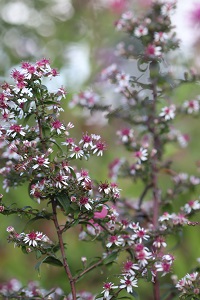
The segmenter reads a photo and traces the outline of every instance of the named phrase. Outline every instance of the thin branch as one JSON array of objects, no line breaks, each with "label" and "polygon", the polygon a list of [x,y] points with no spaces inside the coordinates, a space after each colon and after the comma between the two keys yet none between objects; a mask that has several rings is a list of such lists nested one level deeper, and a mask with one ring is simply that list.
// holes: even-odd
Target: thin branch
[{"label": "thin branch", "polygon": [[59,242],[61,254],[62,256],[63,264],[65,272],[66,273],[70,283],[72,295],[72,299],[75,300],[76,300],[76,294],[75,281],[73,278],[68,262],[65,254],[64,245],[62,237],[62,231],[60,228],[57,217],[56,204],[54,200],[51,201],[52,205],[53,217],[53,221],[56,229]]},{"label": "thin branch", "polygon": [[150,184],[146,186],[139,199],[138,204],[138,209],[140,209],[144,198],[149,189],[153,187],[153,183],[150,183]]},{"label": "thin branch", "polygon": [[74,276],[74,280],[75,282],[84,275],[98,266],[103,262],[104,258],[100,259],[100,260],[89,267],[83,270],[80,274],[75,277]]}]

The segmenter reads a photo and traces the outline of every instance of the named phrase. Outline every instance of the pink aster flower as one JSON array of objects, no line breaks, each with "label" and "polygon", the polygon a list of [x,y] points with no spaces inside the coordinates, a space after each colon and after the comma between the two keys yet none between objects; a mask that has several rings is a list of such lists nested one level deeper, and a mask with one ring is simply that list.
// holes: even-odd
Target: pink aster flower
[{"label": "pink aster flower", "polygon": [[87,197],[84,197],[84,196],[80,198],[79,201],[80,206],[83,206],[88,210],[92,209],[91,203],[92,205],[93,201]]},{"label": "pink aster flower", "polygon": [[51,123],[52,127],[51,128],[51,132],[55,130],[57,133],[57,134],[61,134],[63,130],[64,131],[66,129],[64,125],[58,120],[56,120]]},{"label": "pink aster flower", "polygon": [[132,293],[133,291],[133,287],[138,287],[137,283],[137,279],[133,276],[129,277],[131,276],[125,276],[123,277],[125,278],[121,279],[120,280],[121,285],[119,287],[123,289],[125,288],[126,289],[128,293]]},{"label": "pink aster flower", "polygon": [[93,151],[93,154],[97,153],[97,156],[102,156],[104,151],[105,151],[106,147],[105,143],[101,141],[97,141],[96,144],[92,147]]},{"label": "pink aster flower", "polygon": [[186,110],[188,114],[197,113],[199,112],[199,101],[195,100],[190,100],[185,102],[184,102],[183,106]]},{"label": "pink aster flower", "polygon": [[23,240],[26,243],[24,244],[28,243],[29,246],[37,247],[38,243],[38,241],[42,241],[46,236],[42,233],[37,231],[38,232],[31,231],[33,232],[31,232],[28,234],[26,234]]},{"label": "pink aster flower", "polygon": [[13,126],[12,124],[7,132],[7,135],[11,135],[13,138],[18,134],[22,135],[20,136],[25,136],[25,132],[23,127],[21,126],[23,125],[13,124]]},{"label": "pink aster flower", "polygon": [[83,135],[81,140],[80,140],[79,144],[83,144],[83,148],[87,148],[90,147],[88,146],[93,147],[93,140],[91,136],[86,133],[86,134]]},{"label": "pink aster flower", "polygon": [[153,246],[157,248],[166,247],[167,245],[164,238],[160,236],[156,237],[156,238],[153,243]]},{"label": "pink aster flower", "polygon": [[84,152],[79,146],[75,146],[69,151],[72,151],[72,154],[70,156],[71,158],[76,157],[74,158],[79,159],[83,157],[84,153]]},{"label": "pink aster flower", "polygon": [[128,74],[126,74],[122,72],[123,73],[118,73],[116,76],[117,83],[118,85],[116,90],[117,92],[121,92],[121,91],[125,90],[125,88],[129,87],[130,75]]},{"label": "pink aster flower", "polygon": [[133,139],[134,135],[134,131],[133,129],[125,128],[121,130],[119,130],[118,129],[117,134],[122,142],[122,143],[126,143],[131,141]]},{"label": "pink aster flower", "polygon": [[42,156],[35,156],[37,157],[33,158],[33,161],[36,161],[36,165],[35,163],[32,168],[35,169],[39,168],[40,167],[44,167],[48,168],[50,166],[48,166],[50,162],[49,162],[48,158],[45,158],[45,155],[40,155]]},{"label": "pink aster flower", "polygon": [[148,34],[148,28],[147,27],[143,25],[139,25],[139,26],[135,28],[134,33],[135,36],[139,38],[139,37],[144,36]]},{"label": "pink aster flower", "polygon": [[61,170],[56,176],[54,179],[55,181],[55,185],[56,187],[61,189],[62,188],[64,187],[62,186],[67,186],[68,184],[67,182],[68,176],[64,175]]},{"label": "pink aster flower", "polygon": [[135,270],[139,270],[139,265],[137,264],[135,264],[131,261],[129,260],[125,262],[123,266],[123,273],[127,275],[131,276],[135,275]]},{"label": "pink aster flower", "polygon": [[200,202],[197,200],[193,201],[195,200],[192,200],[188,202],[188,204],[187,202],[183,208],[186,213],[188,214],[192,212],[192,210],[200,210]]},{"label": "pink aster flower", "polygon": [[161,48],[160,46],[156,46],[152,44],[150,44],[146,47],[145,51],[145,55],[149,57],[160,57],[162,53],[161,52]]},{"label": "pink aster flower", "polygon": [[174,119],[175,115],[175,111],[176,109],[175,105],[170,105],[169,107],[165,106],[167,107],[162,108],[161,113],[160,112],[159,116],[164,118],[166,122],[167,121],[171,119]]},{"label": "pink aster flower", "polygon": [[143,228],[139,227],[139,228],[135,230],[135,234],[133,235],[134,239],[139,239],[139,243],[142,243],[142,240],[148,240],[150,236],[147,234],[146,235],[147,231]]},{"label": "pink aster flower", "polygon": [[123,242],[123,239],[119,236],[113,235],[109,237],[109,241],[106,245],[106,247],[110,248],[110,247],[114,245],[117,246],[121,246]]},{"label": "pink aster flower", "polygon": [[114,289],[118,288],[118,286],[114,286],[114,283],[108,282],[106,282],[106,284],[105,282],[103,286],[104,290],[103,288],[102,294],[104,294],[104,299],[110,299],[110,292],[113,288]]},{"label": "pink aster flower", "polygon": [[143,148],[140,148],[140,150],[135,152],[135,157],[137,158],[137,162],[140,164],[144,161],[148,160],[147,159],[148,154],[147,149]]}]

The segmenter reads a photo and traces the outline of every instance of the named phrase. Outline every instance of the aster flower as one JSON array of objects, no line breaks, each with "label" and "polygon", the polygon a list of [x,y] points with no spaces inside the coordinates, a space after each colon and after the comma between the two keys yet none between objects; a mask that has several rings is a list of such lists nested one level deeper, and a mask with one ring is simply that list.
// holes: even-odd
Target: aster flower
[{"label": "aster flower", "polygon": [[72,158],[76,157],[74,158],[79,159],[83,157],[84,153],[84,151],[78,146],[74,145],[72,149],[69,150],[73,152],[70,156]]},{"label": "aster flower", "polygon": [[140,37],[144,36],[148,34],[148,28],[147,27],[143,25],[139,25],[139,26],[135,28],[134,33],[135,36],[139,38]]},{"label": "aster flower", "polygon": [[137,279],[133,276],[129,277],[131,276],[125,276],[123,277],[125,278],[121,279],[120,280],[121,285],[119,287],[123,289],[125,288],[126,289],[128,293],[132,293],[133,291],[133,287],[138,287],[137,283]]},{"label": "aster flower", "polygon": [[83,206],[88,210],[92,209],[91,203],[92,205],[93,201],[87,197],[83,197],[85,196],[81,197],[79,200],[79,203],[81,207]]},{"label": "aster flower", "polygon": [[147,231],[143,228],[139,227],[139,228],[135,230],[135,234],[133,235],[134,239],[139,239],[139,243],[142,243],[143,238],[144,240],[148,240],[150,236],[147,234],[146,235]]},{"label": "aster flower", "polygon": [[140,164],[144,161],[148,160],[147,159],[148,154],[147,149],[141,148],[140,149],[140,150],[135,152],[135,157],[137,158],[137,162]]},{"label": "aster flower", "polygon": [[25,132],[23,127],[21,126],[23,125],[14,124],[10,126],[9,130],[7,130],[7,134],[8,136],[11,135],[14,139],[18,133],[19,134],[22,136],[25,136]]},{"label": "aster flower", "polygon": [[175,115],[175,109],[176,109],[175,105],[170,105],[169,107],[165,106],[167,107],[162,108],[162,110],[160,114],[158,115],[161,117],[165,119],[165,121],[169,121],[168,120],[174,119]]},{"label": "aster flower", "polygon": [[30,246],[37,247],[38,243],[38,241],[42,241],[45,237],[45,235],[41,232],[36,231],[38,232],[31,231],[33,232],[30,232],[28,235],[27,233],[23,239],[24,242]]},{"label": "aster flower", "polygon": [[134,135],[134,131],[133,129],[125,128],[124,129],[117,131],[117,134],[122,142],[122,143],[126,143],[131,141],[133,139]]},{"label": "aster flower", "polygon": [[51,132],[54,131],[56,131],[57,134],[60,134],[66,129],[64,125],[58,120],[54,120],[51,124],[52,128],[51,126]]},{"label": "aster flower", "polygon": [[118,288],[118,286],[115,286],[114,283],[110,282],[106,282],[105,284],[104,282],[103,288],[104,288],[102,292],[103,295],[104,293],[104,299],[106,299],[106,300],[111,298],[110,295],[110,290],[111,292],[113,288],[114,289]]},{"label": "aster flower", "polygon": [[197,113],[199,112],[199,101],[195,100],[188,100],[190,101],[185,101],[183,105],[183,108],[185,108],[188,114]]},{"label": "aster flower", "polygon": [[192,200],[190,201],[184,205],[183,210],[188,214],[192,212],[192,210],[199,210],[200,208],[200,202],[197,200],[194,201]]},{"label": "aster flower", "polygon": [[40,167],[50,168],[49,167],[49,163],[50,163],[48,159],[49,158],[45,158],[45,155],[38,156],[38,154],[34,159],[33,157],[33,161],[36,161],[36,165],[35,163],[32,168],[35,170],[36,169]]},{"label": "aster flower", "polygon": [[123,242],[123,238],[122,240],[121,236],[119,236],[113,235],[109,237],[109,241],[106,245],[106,247],[110,248],[111,247],[114,245],[117,246],[121,246]]}]

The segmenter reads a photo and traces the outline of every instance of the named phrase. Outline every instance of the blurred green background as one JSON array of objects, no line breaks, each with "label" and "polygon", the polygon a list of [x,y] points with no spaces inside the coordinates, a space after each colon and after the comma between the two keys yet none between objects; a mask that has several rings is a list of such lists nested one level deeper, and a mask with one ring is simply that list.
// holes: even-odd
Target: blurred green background
[{"label": "blurred green background", "polygon": [[[126,154],[122,146],[117,144],[115,131],[121,127],[122,123],[118,120],[108,124],[101,113],[90,117],[86,112],[76,109],[72,111],[68,107],[68,102],[73,93],[79,91],[89,84],[98,90],[102,89],[101,85],[94,83],[99,80],[98,71],[114,62],[118,62],[133,75],[135,63],[128,63],[115,56],[115,45],[128,37],[114,29],[114,23],[124,9],[132,7],[138,13],[147,8],[148,1],[132,1],[66,0],[24,0],[18,1],[0,0],[0,38],[1,42],[0,47],[0,71],[1,81],[8,80],[11,69],[19,64],[23,60],[35,61],[44,57],[50,59],[51,65],[59,70],[60,75],[52,84],[51,88],[53,89],[62,85],[67,88],[68,98],[63,104],[65,111],[62,116],[65,122],[72,121],[75,125],[73,133],[77,138],[81,137],[82,132],[86,132],[100,134],[107,145],[107,150],[102,158],[93,158],[87,163],[80,163],[79,166],[90,170],[91,177],[95,178],[99,181],[106,181],[108,174],[107,165],[116,157],[121,157]],[[40,275],[33,269],[36,262],[34,254],[26,255],[6,242],[6,229],[8,225],[13,225],[18,232],[22,232],[27,221],[16,216],[8,217],[0,215],[0,284],[14,277],[20,280],[25,286],[29,280],[39,280],[42,286],[48,289],[54,286],[59,286],[67,291],[67,287],[62,270],[43,264]],[[185,133],[190,135],[189,147],[180,149],[173,146],[168,147],[166,155],[174,160],[173,168],[178,172],[185,172],[199,176],[199,171],[196,164],[199,159],[200,142],[199,137],[199,119],[186,118],[177,120],[180,129]],[[190,269],[196,265],[196,258],[200,257],[199,226],[185,229],[184,236],[180,243],[180,247],[172,251],[177,259],[175,263],[174,272],[180,277],[185,275]],[[78,270],[81,266],[81,257],[85,256],[89,260],[95,255],[101,254],[101,247],[96,243],[88,243],[78,241],[78,230],[66,233],[67,252],[72,270]],[[78,290],[84,289],[94,292],[102,291],[102,282],[107,280],[109,270],[101,269],[94,271],[78,283]],[[26,186],[11,190],[7,195],[0,187],[0,193],[5,194],[4,198],[8,204],[15,202],[20,208],[26,205],[39,206],[28,197]],[[177,104],[200,94],[199,85],[186,85],[174,91],[173,97]],[[141,186],[125,180],[120,180],[119,184],[124,197],[136,198],[140,190]],[[28,228],[42,231],[54,240],[55,236],[54,228],[47,224],[39,221]],[[189,200],[199,198],[198,191],[195,195],[183,194],[174,206],[182,205]],[[151,299],[149,292],[152,286],[148,283],[144,288],[144,282],[140,288],[145,299]],[[113,102],[117,96],[107,87],[105,101]],[[191,60],[186,63],[178,60],[185,68],[196,62]],[[166,189],[167,178],[164,174],[160,184]],[[171,238],[169,247],[174,247],[176,242]],[[177,59],[172,57],[174,65]],[[164,277],[163,284],[168,280]],[[112,274],[117,266],[115,264]]]}]

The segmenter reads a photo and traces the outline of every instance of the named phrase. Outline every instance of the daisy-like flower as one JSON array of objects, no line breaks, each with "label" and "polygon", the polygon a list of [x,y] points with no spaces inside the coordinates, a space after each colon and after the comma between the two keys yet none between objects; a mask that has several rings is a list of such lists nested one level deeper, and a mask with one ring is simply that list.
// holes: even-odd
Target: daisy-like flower
[{"label": "daisy-like flower", "polygon": [[155,42],[164,42],[168,39],[168,35],[164,32],[155,32],[154,37]]},{"label": "daisy-like flower", "polygon": [[76,157],[74,158],[79,159],[83,157],[84,153],[84,152],[80,147],[75,145],[70,151],[74,152],[70,155],[71,158]]},{"label": "daisy-like flower", "polygon": [[106,194],[109,194],[111,190],[110,185],[106,182],[101,184],[100,183],[98,190],[101,194],[102,192]]},{"label": "daisy-like flower", "polygon": [[78,173],[80,172],[76,173],[77,180],[80,181],[84,180],[89,181],[91,180],[89,176],[89,172],[86,170],[81,170],[80,173]]},{"label": "daisy-like flower", "polygon": [[147,27],[143,25],[139,25],[139,26],[135,28],[134,33],[135,36],[139,38],[139,37],[144,36],[148,34],[148,28]]},{"label": "daisy-like flower", "polygon": [[121,279],[120,280],[121,285],[119,287],[123,289],[125,288],[126,289],[128,293],[132,293],[133,291],[133,287],[138,287],[137,283],[137,279],[133,276],[129,277],[130,276],[125,276],[123,277],[125,278]]},{"label": "daisy-like flower", "polygon": [[141,147],[140,150],[135,152],[135,157],[137,158],[137,162],[140,164],[144,161],[148,160],[147,159],[148,154],[147,149]]},{"label": "daisy-like flower", "polygon": [[110,282],[106,282],[105,284],[104,282],[103,288],[104,288],[102,292],[103,295],[104,293],[104,299],[110,299],[110,290],[111,292],[113,288],[114,289],[118,288],[118,286],[115,286],[114,283]]},{"label": "daisy-like flower", "polygon": [[163,237],[160,236],[156,237],[156,238],[153,243],[153,246],[157,248],[166,247],[167,245]]},{"label": "daisy-like flower", "polygon": [[93,201],[87,197],[82,197],[79,199],[79,203],[81,207],[83,206],[88,210],[92,209],[91,203],[92,205]]},{"label": "daisy-like flower", "polygon": [[164,212],[162,216],[158,217],[160,218],[157,220],[161,222],[170,220],[172,217],[172,215],[167,212]]},{"label": "daisy-like flower", "polygon": [[135,229],[135,234],[133,236],[134,239],[138,239],[139,237],[139,243],[142,243],[143,238],[144,240],[148,240],[150,236],[146,234],[148,232],[143,228],[139,227],[136,231]]},{"label": "daisy-like flower", "polygon": [[129,87],[129,85],[130,75],[128,74],[122,73],[118,73],[116,76],[117,83],[118,85],[116,91],[119,92],[123,91],[125,88]]},{"label": "daisy-like flower", "polygon": [[106,247],[110,248],[110,247],[114,245],[119,246],[121,246],[123,243],[123,239],[119,236],[113,235],[109,237],[109,241],[106,245]]},{"label": "daisy-like flower", "polygon": [[200,208],[200,204],[198,200],[193,201],[192,199],[190,202],[189,200],[188,204],[187,202],[183,208],[186,213],[188,214],[192,212],[192,210],[199,210]]},{"label": "daisy-like flower", "polygon": [[175,115],[175,111],[176,109],[175,105],[170,105],[169,107],[165,106],[167,107],[162,108],[161,113],[158,115],[166,120],[164,121],[168,121],[169,120],[174,119]]},{"label": "daisy-like flower", "polygon": [[176,0],[169,2],[165,2],[161,9],[161,14],[164,16],[169,16],[169,15],[174,9],[176,5]]},{"label": "daisy-like flower", "polygon": [[135,270],[139,270],[139,265],[137,264],[135,264],[131,261],[129,260],[125,262],[123,268],[123,273],[127,275],[131,276],[135,275]]},{"label": "daisy-like flower", "polygon": [[56,176],[54,179],[55,181],[55,185],[56,187],[61,189],[62,188],[64,187],[62,186],[67,186],[68,184],[67,182],[68,176],[64,175],[61,170]]},{"label": "daisy-like flower", "polygon": [[7,130],[7,135],[11,135],[14,139],[16,135],[19,134],[22,136],[25,136],[25,132],[23,127],[21,126],[23,125],[14,124],[10,126],[9,130]]},{"label": "daisy-like flower", "polygon": [[102,156],[104,151],[106,148],[106,147],[105,143],[101,141],[97,141],[95,145],[92,147],[93,151],[93,154],[97,153],[97,156]]},{"label": "daisy-like flower", "polygon": [[64,125],[58,120],[56,120],[51,123],[52,127],[51,128],[51,132],[54,131],[58,132],[57,133],[57,134],[61,134],[63,130],[64,131],[66,129]]},{"label": "daisy-like flower", "polygon": [[45,155],[40,155],[42,156],[37,156],[34,158],[32,159],[37,162],[35,163],[37,164],[34,164],[32,168],[35,169],[39,168],[40,167],[44,167],[48,168],[50,166],[48,166],[50,162],[49,162],[48,158],[45,158]]},{"label": "daisy-like flower", "polygon": [[80,140],[79,144],[83,144],[83,148],[87,148],[90,147],[88,146],[93,147],[93,141],[91,136],[86,133],[86,134],[83,135],[81,140]]},{"label": "daisy-like flower", "polygon": [[199,101],[195,100],[190,100],[185,102],[184,102],[183,106],[186,110],[188,114],[196,113],[199,112],[200,107],[199,106]]},{"label": "daisy-like flower", "polygon": [[126,143],[131,141],[133,139],[134,135],[134,131],[133,129],[125,128],[124,129],[117,131],[117,134],[122,142],[122,143]]},{"label": "daisy-like flower", "polygon": [[23,240],[25,243],[26,244],[28,243],[29,246],[37,247],[38,243],[38,241],[43,241],[43,239],[47,236],[42,233],[37,231],[38,232],[31,231],[33,232],[31,232],[28,234],[26,234]]},{"label": "daisy-like flower", "polygon": [[150,44],[146,47],[145,51],[145,55],[149,57],[160,57],[162,53],[161,51],[161,47],[160,46],[156,46],[152,44]]}]

